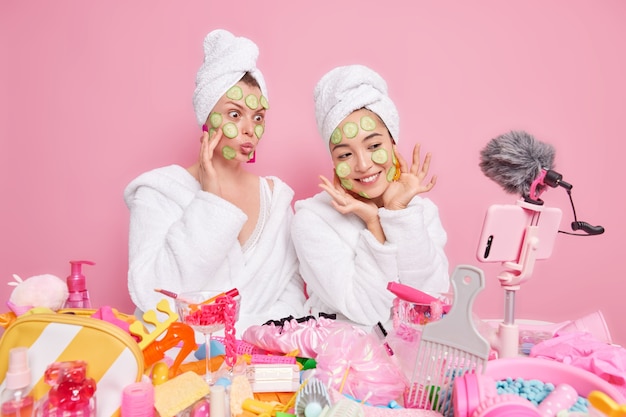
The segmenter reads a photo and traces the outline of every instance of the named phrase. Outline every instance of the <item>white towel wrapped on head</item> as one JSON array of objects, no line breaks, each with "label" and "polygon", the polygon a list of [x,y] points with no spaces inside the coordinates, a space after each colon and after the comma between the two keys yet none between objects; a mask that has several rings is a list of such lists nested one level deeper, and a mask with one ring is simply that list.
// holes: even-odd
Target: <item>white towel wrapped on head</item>
[{"label": "white towel wrapped on head", "polygon": [[209,33],[204,40],[204,61],[196,76],[196,86],[193,97],[194,108],[199,125],[203,125],[215,105],[224,94],[243,77],[246,72],[250,73],[260,86],[261,92],[266,98],[268,97],[263,74],[255,67],[259,52],[257,45],[246,37],[237,37],[224,29],[218,29]]},{"label": "white towel wrapped on head", "polygon": [[316,121],[319,131],[326,144],[330,138],[333,131],[341,122],[345,118],[354,111],[362,108],[366,108],[375,113],[382,119],[397,144],[399,140],[399,116],[393,101],[388,97],[387,84],[380,75],[368,67],[361,65],[350,65],[335,68],[324,75],[317,84],[314,91]]}]

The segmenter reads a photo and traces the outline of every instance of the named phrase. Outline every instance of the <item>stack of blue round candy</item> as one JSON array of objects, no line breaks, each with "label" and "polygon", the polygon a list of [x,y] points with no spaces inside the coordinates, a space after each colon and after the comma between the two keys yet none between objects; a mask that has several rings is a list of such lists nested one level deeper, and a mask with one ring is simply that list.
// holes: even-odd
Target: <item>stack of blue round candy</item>
[{"label": "stack of blue round candy", "polygon": [[[507,378],[507,379],[496,381],[496,385],[498,394],[514,394],[524,398],[530,401],[535,405],[539,405],[555,388],[554,384],[550,383],[545,383],[541,381],[533,379],[531,380],[525,380],[521,378]],[[589,404],[586,398],[579,396],[576,402],[568,411],[575,412],[587,412]]]}]

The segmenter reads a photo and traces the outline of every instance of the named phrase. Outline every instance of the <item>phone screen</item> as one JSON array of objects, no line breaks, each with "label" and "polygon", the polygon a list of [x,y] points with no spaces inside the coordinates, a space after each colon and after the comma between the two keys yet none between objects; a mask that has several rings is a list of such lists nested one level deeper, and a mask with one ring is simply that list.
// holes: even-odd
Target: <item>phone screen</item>
[{"label": "phone screen", "polygon": [[477,259],[482,262],[516,262],[519,258],[527,226],[532,225],[533,217],[539,215],[537,220],[539,242],[535,259],[546,259],[551,256],[555,241],[560,225],[562,214],[560,209],[552,207],[544,207],[539,213],[526,209],[518,205],[492,205],[487,210],[477,250]]}]

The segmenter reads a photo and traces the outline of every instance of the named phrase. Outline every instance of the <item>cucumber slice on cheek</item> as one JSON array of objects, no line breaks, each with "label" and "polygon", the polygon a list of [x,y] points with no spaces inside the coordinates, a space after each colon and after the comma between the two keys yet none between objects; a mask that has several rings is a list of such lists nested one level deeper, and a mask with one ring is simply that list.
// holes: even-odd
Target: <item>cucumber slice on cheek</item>
[{"label": "cucumber slice on cheek", "polygon": [[385,164],[388,160],[388,154],[386,150],[381,148],[382,149],[378,149],[371,154],[371,160],[377,164]]},{"label": "cucumber slice on cheek", "polygon": [[335,170],[336,173],[339,178],[344,178],[350,174],[351,170],[350,165],[346,162],[341,162],[336,165]]},{"label": "cucumber slice on cheek", "polygon": [[224,124],[222,128],[224,136],[231,139],[236,137],[238,135],[238,131],[237,127],[234,123],[230,122]]},{"label": "cucumber slice on cheek", "polygon": [[264,132],[264,126],[262,125],[256,125],[254,128],[254,130],[255,134],[259,140],[260,140]]},{"label": "cucumber slice on cheek", "polygon": [[347,190],[353,190],[353,184],[351,180],[346,177],[350,174],[351,170],[350,165],[346,162],[341,162],[336,165],[335,169],[336,175],[340,178],[340,182],[343,188]]},{"label": "cucumber slice on cheek", "polygon": [[344,189],[348,190],[352,190],[353,188],[353,184],[351,180],[346,178],[341,178],[340,181],[341,184]]},{"label": "cucumber slice on cheek", "polygon": [[235,158],[237,153],[236,154],[236,150],[229,146],[224,146],[224,148],[222,148],[222,154],[225,159],[230,160],[234,159]]},{"label": "cucumber slice on cheek", "polygon": [[210,114],[209,119],[210,125],[214,128],[218,128],[222,123],[223,119],[221,114],[216,112],[214,112]]},{"label": "cucumber slice on cheek", "polygon": [[392,165],[387,172],[386,177],[386,178],[388,182],[393,182],[397,172],[398,171],[395,165]]}]

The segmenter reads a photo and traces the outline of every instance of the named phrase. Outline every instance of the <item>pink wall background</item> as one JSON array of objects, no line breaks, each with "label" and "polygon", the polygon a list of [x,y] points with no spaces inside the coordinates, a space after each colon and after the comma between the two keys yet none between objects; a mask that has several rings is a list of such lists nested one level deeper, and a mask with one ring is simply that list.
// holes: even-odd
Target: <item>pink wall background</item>
[{"label": "pink wall background", "polygon": [[[557,147],[557,169],[571,183],[579,219],[606,227],[605,235],[585,238],[559,235],[552,258],[537,263],[532,279],[522,286],[517,298],[517,317],[555,321],[570,320],[599,309],[604,313],[616,342],[625,344],[623,259],[626,224],[622,194],[626,81],[626,3],[619,0],[585,1],[488,1],[388,2],[364,0],[258,3],[147,0],[96,2],[61,0],[55,2],[6,0],[0,3],[0,282],[9,282],[14,272],[24,278],[44,272],[66,277],[71,259],[89,259],[97,264],[85,268],[94,306],[110,305],[129,312],[133,310],[126,288],[128,212],[121,195],[126,184],[142,171],[172,163],[190,165],[196,158],[199,134],[191,104],[195,73],[202,60],[202,39],[212,29],[222,27],[255,40],[261,49],[259,64],[268,82],[271,106],[266,133],[252,171],[283,177],[302,199],[318,191],[317,176],[332,169],[314,123],[312,89],[321,75],[334,66],[355,63],[368,64],[386,78],[401,115],[401,149],[406,155],[417,140],[435,155],[431,169],[440,178],[430,197],[439,205],[441,217],[449,235],[448,253],[452,267],[463,262],[482,267],[487,277],[487,287],[479,296],[474,310],[483,318],[502,318],[504,296],[496,278],[500,265],[478,264],[474,255],[486,207],[495,203],[514,203],[515,198],[479,172],[478,153],[489,139],[514,128],[524,130]],[[563,230],[573,220],[566,193],[559,189],[543,194],[547,204],[564,209]],[[11,287],[0,284],[0,300],[8,299]]]}]

